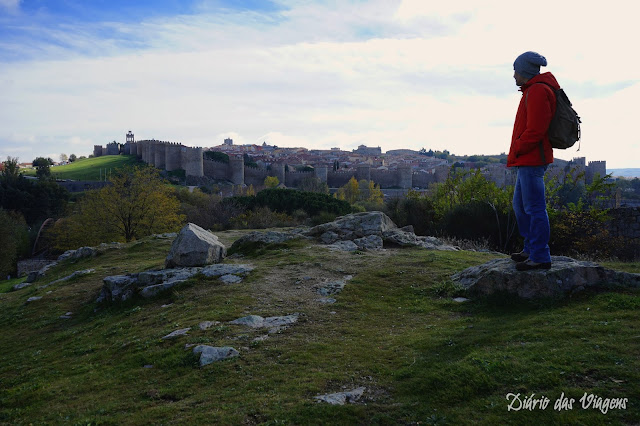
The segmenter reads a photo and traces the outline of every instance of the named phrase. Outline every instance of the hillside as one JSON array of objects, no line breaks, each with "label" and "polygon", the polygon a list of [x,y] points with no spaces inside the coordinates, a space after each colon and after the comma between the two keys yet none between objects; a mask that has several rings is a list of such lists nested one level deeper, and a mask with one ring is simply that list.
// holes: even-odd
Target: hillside
[{"label": "hillside", "polygon": [[[449,280],[450,274],[500,256],[492,253],[437,251],[414,248],[348,253],[332,251],[308,241],[296,240],[225,258],[224,264],[252,264],[255,269],[239,284],[224,284],[216,279],[199,276],[155,298],[130,300],[122,304],[102,305],[95,302],[106,276],[162,268],[172,240],[150,237],[90,258],[61,263],[30,287],[0,294],[0,348],[0,423],[131,424],[536,424],[599,423],[632,424],[640,417],[640,344],[637,315],[640,304],[640,291],[584,292],[564,301],[526,302],[506,298],[460,302],[452,300],[461,293]],[[280,316],[298,313],[298,322],[275,332],[232,325],[228,322],[247,315]],[[235,347],[240,356],[201,367],[187,343]],[[508,393],[549,397],[551,404],[546,409],[508,411]],[[585,393],[604,398],[630,398],[625,409],[601,410],[582,407],[577,400]],[[365,388],[360,400],[338,407],[317,401],[314,396]],[[348,281],[333,303],[321,303],[317,289],[340,280]],[[562,394],[576,399],[571,410],[554,411],[553,404]],[[248,230],[215,233],[227,247]],[[93,268],[90,274],[38,288],[74,272]],[[190,327],[188,335],[171,339],[161,339],[173,331]],[[633,272],[640,272],[640,264],[612,265]],[[220,321],[204,331],[197,326],[203,321]],[[0,285],[5,290],[19,281],[15,280]],[[43,298],[26,303],[34,295]]]},{"label": "hillside", "polygon": [[[82,159],[66,165],[51,167],[51,173],[54,178],[59,179],[81,180],[92,181],[97,181],[104,178],[104,173],[113,173],[118,169],[128,165],[132,165],[138,163],[136,156],[126,155],[113,155],[111,156],[103,156],[99,157]],[[35,169],[24,170],[24,174],[30,176],[35,176]]]}]

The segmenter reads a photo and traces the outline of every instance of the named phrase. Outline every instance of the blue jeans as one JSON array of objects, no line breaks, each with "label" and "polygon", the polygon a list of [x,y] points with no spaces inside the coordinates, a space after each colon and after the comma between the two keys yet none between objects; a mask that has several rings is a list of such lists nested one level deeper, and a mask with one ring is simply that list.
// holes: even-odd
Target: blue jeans
[{"label": "blue jeans", "polygon": [[550,237],[550,226],[546,206],[544,176],[547,166],[519,166],[513,198],[513,206],[520,234],[524,239],[524,252],[528,253],[532,261],[538,263],[551,262],[550,251],[548,244]]}]

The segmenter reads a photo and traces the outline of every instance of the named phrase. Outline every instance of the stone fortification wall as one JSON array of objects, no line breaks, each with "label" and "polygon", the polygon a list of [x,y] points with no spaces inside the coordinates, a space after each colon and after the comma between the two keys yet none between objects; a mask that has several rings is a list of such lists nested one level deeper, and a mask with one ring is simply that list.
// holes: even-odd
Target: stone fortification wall
[{"label": "stone fortification wall", "polygon": [[247,185],[260,186],[264,184],[265,178],[269,175],[269,171],[265,168],[255,168],[251,167],[243,166],[244,172],[244,183]]},{"label": "stone fortification wall", "polygon": [[163,169],[167,168],[166,167],[166,163],[165,159],[166,153],[166,144],[162,143],[157,143],[155,144],[154,153],[154,163],[155,167]]},{"label": "stone fortification wall", "polygon": [[245,184],[245,176],[246,168],[244,164],[244,160],[243,156],[239,155],[235,156],[233,155],[229,157],[229,162],[227,179],[231,181],[234,185],[240,185]]},{"label": "stone fortification wall", "polygon": [[181,145],[177,143],[169,143],[165,145],[165,170],[169,171],[173,171],[177,170],[182,169],[182,156]]},{"label": "stone fortification wall", "polygon": [[343,186],[348,183],[351,178],[355,176],[355,171],[329,171],[328,176],[327,183],[329,187],[333,188],[337,188]]},{"label": "stone fortification wall", "polygon": [[432,184],[437,182],[435,173],[417,172],[413,174],[413,180],[412,187],[424,188],[428,188]]},{"label": "stone fortification wall", "polygon": [[400,188],[413,188],[413,174],[411,166],[399,166],[398,169],[398,177],[397,186]]},{"label": "stone fortification wall", "polygon": [[378,185],[382,188],[388,188],[395,187],[397,183],[397,171],[379,170],[373,169],[375,170],[371,170],[371,179],[373,179],[374,183]]},{"label": "stone fortification wall", "polygon": [[298,186],[300,182],[306,178],[313,177],[315,175],[313,171],[290,171],[286,174],[285,181],[285,185],[292,188]]},{"label": "stone fortification wall", "polygon": [[314,174],[317,179],[324,183],[327,183],[328,175],[328,166],[316,166],[314,169]]},{"label": "stone fortification wall", "polygon": [[182,147],[181,153],[182,165],[183,167],[181,168],[185,170],[187,176],[204,177],[203,164],[203,148],[199,147],[192,148],[190,147]]},{"label": "stone fortification wall", "polygon": [[204,159],[203,163],[203,167],[204,175],[209,178],[216,180],[228,180],[228,176],[230,175],[229,168],[229,164],[209,159]]},{"label": "stone fortification wall", "polygon": [[283,163],[274,163],[271,165],[271,169],[270,176],[274,176],[277,177],[280,183],[284,183],[286,182],[285,169],[285,164]]},{"label": "stone fortification wall", "polygon": [[102,156],[102,152],[103,148],[101,145],[94,145],[93,154],[94,157],[98,157]]}]

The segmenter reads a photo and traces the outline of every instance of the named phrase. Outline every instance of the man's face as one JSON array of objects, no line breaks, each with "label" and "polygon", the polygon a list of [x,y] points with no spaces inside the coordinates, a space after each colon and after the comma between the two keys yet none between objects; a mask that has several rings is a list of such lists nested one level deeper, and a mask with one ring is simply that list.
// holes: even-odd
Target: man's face
[{"label": "man's face", "polygon": [[527,79],[522,76],[516,72],[514,70],[514,77],[516,85],[520,87],[527,83],[529,79]]}]

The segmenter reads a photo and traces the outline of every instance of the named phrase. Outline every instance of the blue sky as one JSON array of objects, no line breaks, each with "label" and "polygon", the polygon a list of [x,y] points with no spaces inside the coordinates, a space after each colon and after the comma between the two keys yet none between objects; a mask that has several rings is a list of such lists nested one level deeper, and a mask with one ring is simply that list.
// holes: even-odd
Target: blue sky
[{"label": "blue sky", "polygon": [[0,159],[10,155],[27,162],[40,155],[58,158],[60,153],[86,155],[92,152],[93,145],[123,140],[128,129],[139,139],[153,138],[206,147],[218,145],[228,136],[238,143],[271,143],[281,146],[354,149],[361,144],[389,149],[447,149],[457,154],[497,154],[508,151],[512,125],[520,94],[512,79],[514,58],[526,50],[535,50],[546,56],[550,66],[541,70],[553,72],[583,118],[582,150],[556,151],[560,159],[586,156],[588,161],[605,159],[610,167],[640,167],[640,139],[632,129],[640,91],[640,69],[637,56],[629,53],[631,41],[639,39],[635,17],[640,10],[636,2],[612,0],[605,7],[591,2],[539,0],[534,7],[503,0],[433,2],[421,0],[388,0],[158,1],[0,0]]}]

